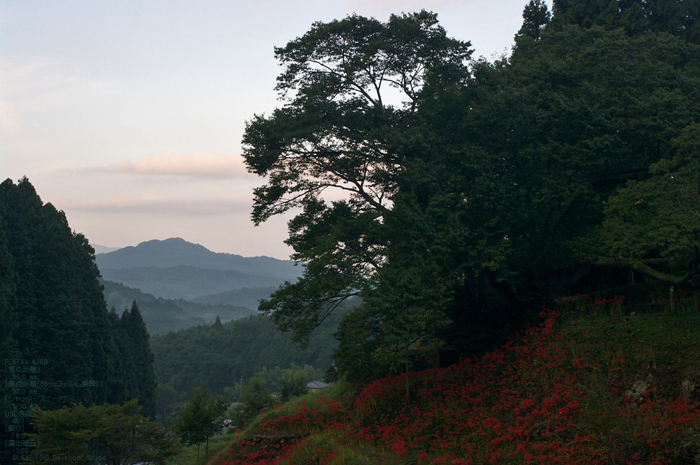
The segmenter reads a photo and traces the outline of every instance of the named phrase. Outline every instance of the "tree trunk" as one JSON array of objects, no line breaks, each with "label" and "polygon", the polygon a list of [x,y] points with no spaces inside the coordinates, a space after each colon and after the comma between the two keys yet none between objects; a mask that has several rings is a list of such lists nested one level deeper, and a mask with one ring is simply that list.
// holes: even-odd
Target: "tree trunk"
[{"label": "tree trunk", "polygon": [[409,395],[409,363],[408,352],[408,348],[406,348],[406,398],[408,403]]},{"label": "tree trunk", "polygon": [[670,289],[670,308],[671,314],[674,314],[675,312],[675,307],[674,302],[675,298],[674,291],[674,286],[671,286]]}]

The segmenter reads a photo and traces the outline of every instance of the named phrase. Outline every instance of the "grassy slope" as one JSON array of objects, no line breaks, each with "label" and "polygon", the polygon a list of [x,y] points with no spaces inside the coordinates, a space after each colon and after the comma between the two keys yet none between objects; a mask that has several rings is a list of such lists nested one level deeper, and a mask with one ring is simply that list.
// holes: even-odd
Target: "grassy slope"
[{"label": "grassy slope", "polygon": [[670,315],[593,316],[579,317],[570,312],[566,318],[549,319],[502,349],[477,360],[468,360],[450,368],[410,374],[410,394],[407,400],[405,375],[377,381],[355,394],[340,386],[262,414],[240,434],[218,438],[220,446],[206,464],[278,464],[519,463],[606,463],[691,464],[700,462],[700,314]]}]

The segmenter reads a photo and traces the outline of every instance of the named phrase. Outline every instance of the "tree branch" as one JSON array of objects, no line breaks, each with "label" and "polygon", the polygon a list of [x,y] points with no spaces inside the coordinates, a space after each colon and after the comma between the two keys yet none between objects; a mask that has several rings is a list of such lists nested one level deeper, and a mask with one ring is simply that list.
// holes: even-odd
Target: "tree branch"
[{"label": "tree branch", "polygon": [[597,256],[586,256],[581,261],[582,263],[587,264],[609,266],[629,268],[639,271],[660,280],[677,284],[682,284],[688,281],[692,274],[689,272],[682,276],[678,276],[666,273],[653,269],[641,260],[636,260],[630,259],[626,260],[622,259],[615,259],[607,257]]}]

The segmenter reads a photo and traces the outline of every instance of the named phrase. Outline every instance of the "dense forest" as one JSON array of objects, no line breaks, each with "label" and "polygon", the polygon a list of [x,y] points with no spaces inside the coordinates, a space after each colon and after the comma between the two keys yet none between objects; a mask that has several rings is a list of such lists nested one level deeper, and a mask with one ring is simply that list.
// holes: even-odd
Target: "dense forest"
[{"label": "dense forest", "polygon": [[[218,320],[212,325],[202,325],[162,335],[152,335],[150,341],[155,358],[154,364],[157,381],[157,403],[158,413],[165,417],[176,411],[180,404],[185,401],[194,389],[203,385],[216,394],[227,394],[234,401],[241,381],[246,385],[253,376],[271,378],[260,374],[273,370],[287,370],[295,366],[313,368],[322,378],[331,364],[331,358],[337,347],[337,341],[332,335],[343,316],[356,302],[350,301],[336,315],[328,319],[310,339],[306,349],[293,343],[289,335],[282,333],[266,316],[253,316],[223,324]],[[267,379],[267,386],[273,392],[277,390],[274,380]]]},{"label": "dense forest", "polygon": [[[72,232],[64,213],[49,203],[44,204],[29,181],[24,177],[16,184],[9,179],[0,184],[0,319],[2,334],[0,345],[4,362],[10,359],[27,361],[22,366],[34,366],[34,371],[14,375],[3,369],[3,381],[0,390],[3,412],[11,412],[23,405],[36,404],[47,411],[78,402],[87,405],[120,404],[138,398],[143,416],[155,415],[155,394],[156,382],[146,327],[136,304],[119,315],[107,310],[99,277],[99,271],[94,261],[94,250],[83,235]],[[13,375],[28,381],[26,385],[13,386]],[[2,443],[10,436],[9,429],[2,428]],[[11,463],[9,456],[1,455],[1,463]],[[8,396],[21,400],[18,407],[17,402],[7,402]],[[2,454],[9,454],[9,449],[3,448]]]},{"label": "dense forest", "polygon": [[[653,282],[684,289],[697,297],[700,282],[700,199],[698,195],[700,135],[700,7],[698,1],[554,1],[553,15],[541,0],[532,0],[525,8],[523,25],[516,35],[512,54],[492,62],[472,57],[471,43],[449,38],[433,12],[394,15],[386,22],[354,15],[327,23],[315,23],[307,33],[274,51],[283,69],[276,88],[284,105],[268,115],[256,115],[248,122],[244,138],[244,157],[249,170],[265,177],[265,184],[256,189],[252,218],[256,224],[296,207],[298,212],[290,222],[287,243],[295,249],[292,259],[306,263],[304,276],[274,293],[259,309],[301,343],[347,297],[361,295],[365,303],[342,321],[335,361],[340,375],[362,382],[408,368],[409,355],[419,349],[452,349],[462,356],[482,352],[498,345],[545,307],[567,295],[615,292],[615,286]],[[327,201],[327,191],[344,192],[344,200]],[[392,106],[398,93],[403,103]]]}]

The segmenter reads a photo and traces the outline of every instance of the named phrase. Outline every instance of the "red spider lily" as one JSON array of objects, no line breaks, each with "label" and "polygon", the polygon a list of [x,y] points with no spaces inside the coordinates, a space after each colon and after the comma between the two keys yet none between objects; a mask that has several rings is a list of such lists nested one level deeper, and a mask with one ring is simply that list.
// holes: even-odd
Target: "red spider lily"
[{"label": "red spider lily", "polygon": [[[490,463],[595,464],[610,463],[612,451],[605,434],[591,426],[603,412],[593,410],[586,398],[585,381],[589,373],[601,370],[601,366],[587,360],[584,349],[574,354],[564,334],[554,332],[557,314],[547,310],[542,314],[545,320],[540,326],[529,329],[500,349],[479,359],[466,359],[448,368],[410,373],[411,395],[407,402],[405,395],[405,375],[383,378],[365,387],[350,410],[334,399],[321,398],[312,406],[303,401],[292,408],[278,409],[279,416],[268,420],[258,427],[260,433],[295,432],[300,436],[283,445],[243,441],[233,444],[219,465],[271,465],[289,463],[307,435],[317,430],[334,430],[348,441],[365,441],[391,450],[396,454],[418,464],[479,464]],[[622,402],[615,414],[634,425],[635,451],[618,463],[673,463],[672,446],[680,443],[690,429],[700,427],[700,408],[686,399],[678,398],[671,402],[646,396],[640,406]],[[613,376],[628,365],[625,359],[617,356],[605,368]],[[324,464],[333,462],[334,453],[319,450],[318,457]],[[605,305],[618,305],[625,301],[621,295],[605,300]],[[624,387],[614,383],[611,395],[619,399]]]}]

